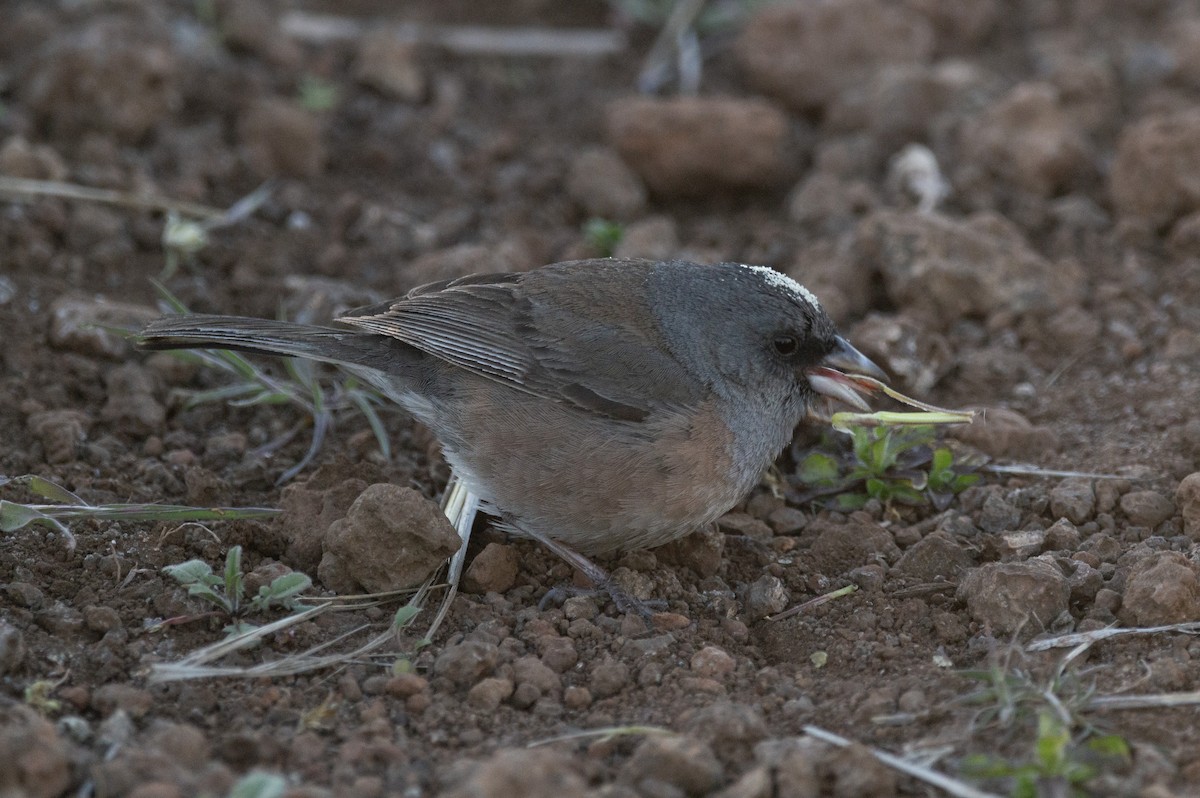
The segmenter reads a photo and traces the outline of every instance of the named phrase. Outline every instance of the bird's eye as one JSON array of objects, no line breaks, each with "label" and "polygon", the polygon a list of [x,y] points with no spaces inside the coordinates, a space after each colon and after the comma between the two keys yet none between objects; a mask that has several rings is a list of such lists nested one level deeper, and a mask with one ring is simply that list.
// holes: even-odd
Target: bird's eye
[{"label": "bird's eye", "polygon": [[781,334],[774,337],[772,344],[777,354],[785,357],[789,357],[796,354],[800,347],[799,340],[795,335],[787,334]]}]

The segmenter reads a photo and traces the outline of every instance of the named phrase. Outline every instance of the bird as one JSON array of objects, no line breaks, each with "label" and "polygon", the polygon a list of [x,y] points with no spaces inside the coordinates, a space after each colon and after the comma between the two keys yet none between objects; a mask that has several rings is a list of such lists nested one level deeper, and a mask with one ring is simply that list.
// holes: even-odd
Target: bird
[{"label": "bird", "polygon": [[377,389],[427,427],[438,440],[452,471],[503,529],[539,541],[618,597],[604,571],[590,557],[662,545],[715,522],[748,494],[792,438],[796,427],[828,397],[867,410],[848,374],[883,378],[883,371],[842,337],[816,297],[797,282],[770,267],[732,263],[702,265],[685,261],[605,258],[560,262],[524,272],[483,273],[420,285],[401,298],[349,311],[327,326],[223,315],[184,315],[161,318],[144,327],[136,341],[143,350],[214,348],[334,363]]}]

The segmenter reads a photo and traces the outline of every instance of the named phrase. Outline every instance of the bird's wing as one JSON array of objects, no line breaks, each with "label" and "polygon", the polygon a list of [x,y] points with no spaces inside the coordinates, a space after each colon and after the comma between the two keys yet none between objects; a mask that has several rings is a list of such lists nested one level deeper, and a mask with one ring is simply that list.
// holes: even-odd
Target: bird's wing
[{"label": "bird's wing", "polygon": [[534,272],[485,274],[420,286],[402,299],[349,312],[338,321],[404,342],[458,367],[537,396],[570,404],[588,412],[629,421],[643,421],[656,406],[693,404],[700,386],[693,385],[652,331],[652,322],[619,296],[639,274],[630,263],[606,261],[595,269],[541,269]]}]

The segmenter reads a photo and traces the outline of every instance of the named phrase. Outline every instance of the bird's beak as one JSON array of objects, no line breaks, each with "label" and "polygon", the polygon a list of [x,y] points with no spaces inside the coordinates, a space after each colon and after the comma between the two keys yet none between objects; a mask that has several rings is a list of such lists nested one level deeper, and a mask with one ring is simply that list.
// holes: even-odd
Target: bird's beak
[{"label": "bird's beak", "polygon": [[819,365],[806,370],[806,376],[813,390],[819,394],[841,401],[863,411],[868,411],[870,407],[860,394],[865,391],[847,374],[867,376],[881,381],[886,379],[886,373],[879,367],[842,337],[838,335],[835,340],[835,349],[823,359]]}]

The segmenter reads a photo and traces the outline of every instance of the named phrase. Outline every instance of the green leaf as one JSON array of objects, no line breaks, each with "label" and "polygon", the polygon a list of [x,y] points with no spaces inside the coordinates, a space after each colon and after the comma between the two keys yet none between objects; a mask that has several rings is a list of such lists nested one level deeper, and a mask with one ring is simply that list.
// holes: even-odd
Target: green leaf
[{"label": "green leaf", "polygon": [[242,549],[241,545],[235,545],[228,550],[224,572],[224,584],[226,597],[231,608],[231,612],[236,614],[240,608],[243,592],[243,575],[241,571]]},{"label": "green leaf", "polygon": [[233,612],[230,602],[226,596],[218,592],[208,585],[201,583],[194,583],[188,586],[188,591],[189,595],[198,597],[212,604],[227,613]]},{"label": "green leaf", "polygon": [[252,383],[240,383],[220,388],[192,393],[191,392],[184,406],[189,409],[207,403],[221,401],[230,401],[245,396],[255,394],[262,391],[262,386]]},{"label": "green leaf", "polygon": [[965,474],[956,476],[953,482],[952,487],[953,492],[958,493],[975,484],[982,478],[979,474]]},{"label": "green leaf", "polygon": [[420,607],[409,604],[400,607],[395,613],[391,627],[395,630],[403,629],[410,625],[415,618],[421,611]]},{"label": "green leaf", "polygon": [[1036,746],[1036,755],[1038,761],[1045,772],[1055,774],[1060,773],[1066,758],[1066,753],[1070,738],[1070,730],[1048,711],[1039,712],[1038,725],[1038,734]]},{"label": "green leaf", "polygon": [[286,792],[287,782],[282,776],[262,771],[253,771],[240,779],[229,792],[228,798],[278,798]]},{"label": "green leaf", "polygon": [[306,574],[294,571],[277,577],[270,584],[260,588],[259,595],[269,601],[276,601],[281,602],[299,594],[311,587],[313,581]]},{"label": "green leaf", "polygon": [[834,508],[840,511],[845,512],[861,509],[871,497],[863,493],[844,493],[836,496],[833,502]]},{"label": "green leaf", "polygon": [[938,448],[932,453],[931,469],[931,473],[939,473],[949,470],[953,462],[953,453],[947,448]]},{"label": "green leaf", "polygon": [[220,581],[213,576],[212,568],[202,560],[194,559],[179,564],[164,566],[163,571],[182,585],[205,584],[216,583]]},{"label": "green leaf", "polygon": [[835,483],[840,475],[837,461],[831,456],[818,452],[813,452],[804,458],[799,465],[798,472],[799,479],[807,485],[831,485]]},{"label": "green leaf", "polygon": [[29,506],[0,499],[0,531],[5,532],[15,531],[35,522],[51,525],[58,524],[51,518]]},{"label": "green leaf", "polygon": [[1088,741],[1087,747],[1094,752],[1103,756],[1126,759],[1131,756],[1131,751],[1128,743],[1122,736],[1113,734],[1101,736]]},{"label": "green leaf", "polygon": [[353,390],[348,393],[350,399],[366,419],[379,446],[384,459],[390,461],[391,457],[390,442],[385,428],[382,421],[373,404],[371,395],[360,390]]},{"label": "green leaf", "polygon": [[1008,761],[997,756],[982,754],[971,754],[963,758],[962,763],[963,772],[972,777],[980,779],[1009,777],[1014,774],[1015,766]]}]

